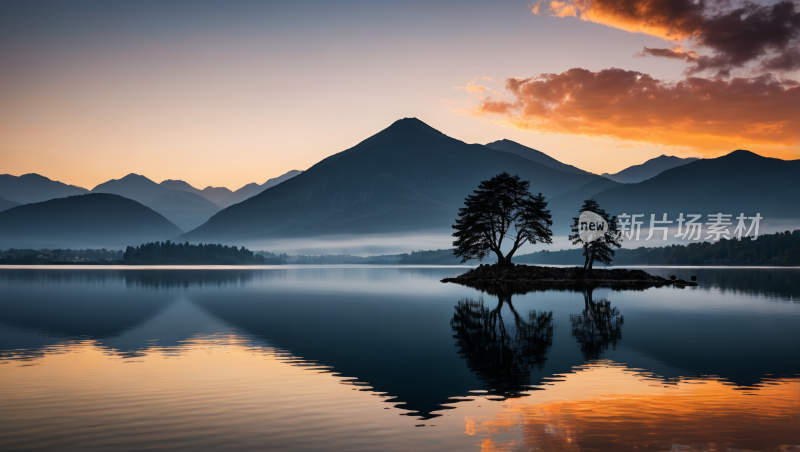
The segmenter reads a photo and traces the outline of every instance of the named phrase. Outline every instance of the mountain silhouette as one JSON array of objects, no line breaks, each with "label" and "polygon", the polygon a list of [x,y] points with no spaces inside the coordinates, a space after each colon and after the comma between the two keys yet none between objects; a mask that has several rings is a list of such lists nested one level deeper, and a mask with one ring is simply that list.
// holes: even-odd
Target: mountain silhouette
[{"label": "mountain silhouette", "polygon": [[613,174],[604,173],[603,176],[620,183],[637,183],[651,178],[669,169],[690,163],[700,159],[696,158],[682,158],[671,156],[662,155],[658,157],[648,160],[642,164],[629,167],[617,173]]},{"label": "mountain silhouette", "polygon": [[4,211],[17,206],[21,204],[11,201],[10,201],[4,198],[0,197],[0,212]]},{"label": "mountain silhouette", "polygon": [[170,189],[158,184],[143,176],[132,173],[118,180],[111,180],[99,185],[92,189],[92,193],[108,193],[120,195],[138,202],[154,210],[182,229],[188,231],[198,226],[220,210],[219,206],[200,195],[184,191]]},{"label": "mountain silhouette", "polygon": [[169,189],[193,193],[201,196],[216,204],[223,199],[230,195],[232,191],[225,187],[213,187],[209,186],[201,190],[198,189],[186,182],[181,180],[164,180],[159,185]]},{"label": "mountain silhouette", "polygon": [[172,238],[180,234],[181,230],[161,215],[135,201],[117,195],[92,193],[19,206],[0,213],[0,244],[7,246],[33,248],[98,248],[123,249],[127,245]]},{"label": "mountain silhouette", "polygon": [[[800,215],[800,160],[785,161],[775,158],[766,158],[745,150],[737,150],[727,155],[713,159],[703,159],[670,169],[652,178],[636,184],[630,184],[608,189],[598,194],[594,197],[606,211],[614,215],[625,213],[663,214],[667,212],[672,220],[679,212],[701,214],[705,222],[707,214],[720,213],[753,215],[758,212],[766,219],[797,219]],[[649,222],[649,216],[644,219]]]},{"label": "mountain silhouette", "polygon": [[250,183],[230,194],[218,202],[218,204],[224,207],[239,203],[260,193],[267,189],[277,185],[302,173],[302,171],[292,170],[278,177],[267,180],[264,184]]},{"label": "mountain silhouette", "polygon": [[581,187],[562,194],[551,199],[549,206],[554,223],[552,229],[556,235],[569,235],[573,217],[577,216],[585,200],[594,198],[595,195],[611,188],[622,186],[623,184],[616,182],[604,177],[602,177]]},{"label": "mountain silhouette", "polygon": [[51,199],[69,196],[85,194],[90,191],[81,187],[65,184],[34,173],[20,175],[19,177],[6,174],[0,176],[0,196],[7,200],[21,204],[25,204],[45,201]]},{"label": "mountain silhouette", "polygon": [[535,162],[557,170],[575,174],[593,174],[570,165],[565,164],[540,151],[528,147],[507,139],[499,140],[485,145],[492,149],[516,154]]},{"label": "mountain silhouette", "polygon": [[225,187],[217,187],[207,186],[201,191],[201,195],[205,197],[209,200],[217,204],[234,192]]},{"label": "mountain silhouette", "polygon": [[326,158],[301,174],[217,214],[205,224],[180,238],[188,241],[229,240],[245,240],[261,238],[346,233],[378,233],[432,230],[449,230],[466,196],[472,193],[480,182],[505,171],[531,181],[531,190],[552,197],[597,180],[599,176],[561,172],[511,153],[494,150],[479,144],[468,144],[447,136],[415,118],[407,118],[395,122],[391,126],[347,150]]}]

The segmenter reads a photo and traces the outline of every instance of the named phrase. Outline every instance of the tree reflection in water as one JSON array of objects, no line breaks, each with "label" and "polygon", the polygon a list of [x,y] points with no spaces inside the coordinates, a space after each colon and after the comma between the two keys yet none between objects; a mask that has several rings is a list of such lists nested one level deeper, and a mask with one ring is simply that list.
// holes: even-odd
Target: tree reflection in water
[{"label": "tree reflection in water", "polygon": [[[530,368],[535,365],[539,370],[543,369],[553,338],[553,312],[538,311],[529,311],[526,319],[518,313],[511,302],[511,295],[499,296],[499,302],[496,308],[491,310],[485,306],[483,300],[463,299],[457,303],[450,327],[456,334],[458,353],[465,358],[470,369],[478,373],[479,377],[484,383],[484,389],[506,398],[519,397],[530,388]],[[504,304],[508,306],[514,317],[513,332],[509,332],[501,313]]]},{"label": "tree reflection in water", "polygon": [[592,289],[588,289],[583,292],[585,304],[582,313],[570,315],[572,334],[577,340],[586,361],[599,359],[600,355],[611,346],[615,350],[617,341],[621,339],[621,327],[624,322],[624,318],[616,307],[611,307],[610,301],[603,299],[593,301]]}]

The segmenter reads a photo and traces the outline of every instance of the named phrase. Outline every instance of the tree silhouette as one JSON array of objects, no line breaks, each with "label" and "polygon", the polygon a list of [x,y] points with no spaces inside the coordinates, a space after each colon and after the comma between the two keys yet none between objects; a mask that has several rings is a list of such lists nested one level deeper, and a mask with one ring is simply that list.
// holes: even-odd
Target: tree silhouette
[{"label": "tree silhouette", "polygon": [[618,234],[618,230],[616,222],[616,216],[611,217],[601,208],[594,199],[585,200],[580,212],[590,211],[594,213],[603,219],[606,223],[606,228],[602,235],[591,241],[586,241],[581,237],[580,230],[580,217],[574,217],[571,227],[573,234],[568,237],[574,245],[581,244],[583,247],[583,254],[585,258],[584,269],[591,273],[594,261],[610,265],[615,252],[612,247],[621,248],[621,239]]},{"label": "tree silhouette", "polygon": [[577,340],[581,350],[586,360],[599,359],[600,355],[611,346],[615,349],[617,341],[621,339],[621,327],[624,323],[624,318],[616,307],[611,307],[610,302],[606,300],[593,301],[592,289],[586,289],[584,293],[585,307],[581,314],[570,315],[572,334]]},{"label": "tree silhouette", "polygon": [[[533,195],[529,192],[530,182],[521,180],[519,176],[512,176],[504,172],[486,181],[481,182],[477,190],[465,199],[465,207],[459,209],[459,216],[453,228],[457,231],[452,235],[457,239],[452,243],[455,247],[454,255],[462,258],[462,263],[475,258],[481,260],[491,252],[496,253],[499,265],[508,265],[515,252],[525,243],[552,243],[551,216],[544,198],[541,194]],[[501,248],[507,235],[512,244],[511,250],[504,255]]]},{"label": "tree silhouette", "polygon": [[[485,307],[483,300],[474,301],[465,299],[458,302],[451,323],[452,330],[456,333],[458,352],[466,360],[469,367],[478,374],[486,389],[507,398],[520,396],[530,387],[530,368],[535,365],[539,370],[543,369],[545,361],[553,340],[553,312],[529,311],[527,319],[523,319],[513,307],[510,296],[500,297],[498,305],[493,311]],[[514,332],[510,333],[502,317],[501,310],[504,304],[508,305],[514,316]]]}]

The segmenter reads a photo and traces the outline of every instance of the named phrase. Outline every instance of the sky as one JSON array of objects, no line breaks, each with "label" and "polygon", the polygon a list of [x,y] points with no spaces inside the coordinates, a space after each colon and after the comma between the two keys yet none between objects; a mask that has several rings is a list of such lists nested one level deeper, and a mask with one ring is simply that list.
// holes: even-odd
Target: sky
[{"label": "sky", "polygon": [[539,150],[559,160],[596,173],[612,173],[660,155],[715,157],[740,148],[783,159],[800,159],[800,6],[792,1],[747,3],[684,0],[448,1],[354,1],[342,2],[53,0],[4,0],[0,5],[0,173],[19,175],[32,172],[86,188],[136,172],[153,180],[182,179],[199,188],[222,185],[234,190],[250,182],[260,183],[293,169],[304,170],[324,158],[353,146],[403,117],[416,117],[448,135],[473,144],[507,138]]}]

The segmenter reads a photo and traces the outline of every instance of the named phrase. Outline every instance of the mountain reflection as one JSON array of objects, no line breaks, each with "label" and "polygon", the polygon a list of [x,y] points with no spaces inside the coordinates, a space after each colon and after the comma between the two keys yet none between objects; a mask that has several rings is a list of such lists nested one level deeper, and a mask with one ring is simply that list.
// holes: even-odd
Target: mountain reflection
[{"label": "mountain reflection", "polygon": [[[497,306],[491,310],[486,307],[483,300],[464,299],[458,302],[451,323],[452,330],[456,333],[458,352],[467,362],[469,368],[478,373],[486,390],[506,398],[522,396],[524,391],[528,391],[530,384],[530,368],[534,366],[542,370],[553,342],[553,312],[529,311],[526,319],[519,314],[511,302],[511,296],[500,297]],[[504,305],[508,306],[513,315],[513,333],[509,331],[502,316],[502,309]]]},{"label": "mountain reflection", "polygon": [[570,321],[572,334],[578,342],[583,356],[587,361],[599,359],[601,354],[610,347],[616,350],[617,341],[621,339],[621,327],[624,322],[624,318],[616,307],[611,307],[610,301],[603,299],[593,300],[593,290],[590,288],[583,291],[585,306],[581,314],[570,314]]},{"label": "mountain reflection", "polygon": [[92,286],[112,284],[121,284],[130,289],[181,289],[209,287],[240,287],[251,283],[255,280],[261,280],[281,277],[286,272],[281,270],[273,270],[266,272],[260,272],[249,270],[227,269],[223,270],[207,269],[171,269],[167,270],[149,269],[135,269],[129,270],[107,270],[97,271],[77,269],[50,269],[41,271],[19,270],[8,270],[3,272],[3,282],[15,284],[42,285],[54,285],[58,284]]},{"label": "mountain reflection", "polygon": [[741,387],[752,387],[771,377],[797,375],[800,371],[800,331],[796,327],[800,312],[793,303],[763,302],[762,297],[726,298],[717,291],[658,289],[618,292],[601,287],[587,293],[578,287],[541,289],[518,296],[490,287],[481,302],[479,292],[456,285],[443,285],[437,282],[457,269],[404,269],[304,268],[262,271],[258,269],[4,270],[0,271],[0,360],[32,359],[62,352],[73,344],[90,342],[115,358],[154,354],[181,355],[199,338],[234,336],[256,347],[282,351],[297,363],[328,371],[386,397],[382,401],[421,419],[441,417],[474,390],[483,389],[503,398],[518,397],[570,373],[587,361],[610,360],[672,380],[690,376],[717,376]]}]

